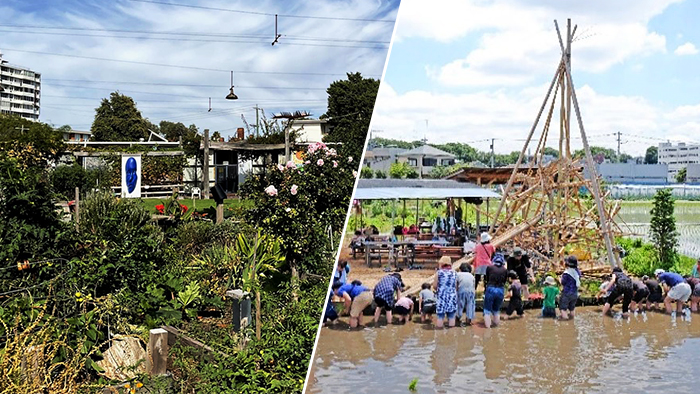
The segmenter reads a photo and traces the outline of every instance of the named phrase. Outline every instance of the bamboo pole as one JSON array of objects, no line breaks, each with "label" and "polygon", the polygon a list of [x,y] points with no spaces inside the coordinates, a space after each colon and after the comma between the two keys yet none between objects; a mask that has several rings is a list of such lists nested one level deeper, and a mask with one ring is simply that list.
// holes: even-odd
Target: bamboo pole
[{"label": "bamboo pole", "polygon": [[[563,57],[550,84],[548,91],[526,140],[526,142],[523,147],[504,191],[504,196],[508,194],[513,183],[514,178],[522,161],[528,146],[531,140],[540,118],[548,101],[558,76],[564,60]],[[497,219],[502,210],[505,202],[505,198],[502,198],[497,209],[495,216]],[[489,231],[493,233],[496,223],[495,221],[491,223]]]},{"label": "bamboo pole", "polygon": [[[576,94],[575,87],[570,71],[570,63],[565,59],[566,74],[572,97],[572,102],[575,110],[585,152],[587,163],[591,178],[591,190],[594,196],[598,210],[601,229],[602,229],[605,243],[609,261],[613,267],[617,266],[617,262],[614,256],[612,242],[609,230],[607,223],[606,214],[601,198],[600,186],[598,180],[597,172],[595,168],[592,156],[585,131]],[[563,44],[558,24],[555,19],[555,25],[562,53],[567,54]]]}]

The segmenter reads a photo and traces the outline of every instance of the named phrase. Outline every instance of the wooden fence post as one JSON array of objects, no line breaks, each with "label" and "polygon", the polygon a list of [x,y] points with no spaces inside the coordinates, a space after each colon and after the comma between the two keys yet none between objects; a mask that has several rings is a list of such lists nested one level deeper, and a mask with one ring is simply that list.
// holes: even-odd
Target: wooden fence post
[{"label": "wooden fence post", "polygon": [[75,211],[75,219],[76,231],[80,230],[79,229],[80,211],[80,202],[79,187],[76,187],[75,190],[75,207],[74,205]]},{"label": "wooden fence post", "polygon": [[151,375],[162,375],[166,373],[167,369],[167,362],[169,350],[168,337],[168,332],[161,328],[150,330],[149,335],[147,362],[147,373]]}]

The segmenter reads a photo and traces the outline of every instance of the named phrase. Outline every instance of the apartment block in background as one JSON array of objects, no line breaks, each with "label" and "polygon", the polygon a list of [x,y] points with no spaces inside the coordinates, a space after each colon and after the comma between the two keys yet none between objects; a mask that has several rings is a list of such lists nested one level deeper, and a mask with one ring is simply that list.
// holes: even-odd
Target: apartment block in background
[{"label": "apartment block in background", "polygon": [[39,118],[40,110],[41,88],[41,74],[20,66],[13,65],[3,58],[2,52],[0,55],[0,113],[18,115],[24,118],[35,121]]},{"label": "apartment block in background", "polygon": [[689,164],[696,164],[700,163],[700,145],[683,143],[673,144],[669,142],[664,143],[660,143],[658,149],[658,163],[663,164],[668,164],[668,182],[675,182],[675,177],[681,169],[688,167]]}]

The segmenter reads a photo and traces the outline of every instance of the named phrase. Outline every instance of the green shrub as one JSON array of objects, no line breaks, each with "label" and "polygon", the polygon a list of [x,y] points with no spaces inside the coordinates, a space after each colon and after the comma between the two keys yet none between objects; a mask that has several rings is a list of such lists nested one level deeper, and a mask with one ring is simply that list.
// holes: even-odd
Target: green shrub
[{"label": "green shrub", "polygon": [[373,176],[373,172],[371,168],[367,167],[362,167],[360,174],[360,177],[364,179],[371,179]]},{"label": "green shrub", "polygon": [[411,168],[408,171],[406,174],[406,178],[411,179],[417,179],[421,176],[420,175],[416,170]]},{"label": "green shrub", "polygon": [[632,248],[623,259],[623,265],[625,270],[629,273],[636,276],[653,275],[654,270],[660,267],[660,265],[657,252],[654,246],[650,244],[644,244],[641,248]]},{"label": "green shrub", "polygon": [[387,178],[387,174],[384,172],[380,170],[376,170],[375,173],[375,178],[380,179],[385,179]]}]

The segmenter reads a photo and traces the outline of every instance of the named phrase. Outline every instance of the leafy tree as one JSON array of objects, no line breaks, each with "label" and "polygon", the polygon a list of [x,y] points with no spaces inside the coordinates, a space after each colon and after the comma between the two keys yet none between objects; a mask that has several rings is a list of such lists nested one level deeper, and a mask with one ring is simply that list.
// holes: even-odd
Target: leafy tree
[{"label": "leafy tree", "polygon": [[429,174],[429,178],[437,179],[441,179],[447,176],[451,173],[451,167],[447,166],[437,166],[433,167]]},{"label": "leafy tree", "polygon": [[113,91],[108,99],[103,99],[99,107],[95,110],[96,114],[91,128],[93,140],[98,141],[137,141],[141,138],[148,138],[150,122],[143,118],[140,111],[137,108],[135,101],[130,97]]},{"label": "leafy tree", "polygon": [[678,245],[676,225],[674,213],[674,203],[670,189],[660,189],[655,195],[653,199],[653,207],[651,211],[650,236],[652,241],[656,247],[662,268],[667,269],[675,262],[677,255],[676,249]]},{"label": "leafy tree", "polygon": [[0,156],[17,159],[20,166],[45,167],[51,162],[56,160],[65,149],[65,144],[60,130],[54,129],[48,124],[30,121],[17,116],[0,115]]},{"label": "leafy tree", "polygon": [[644,159],[644,164],[657,164],[658,162],[658,150],[657,146],[651,146],[647,148],[646,153]]},{"label": "leafy tree", "polygon": [[[617,154],[615,150],[608,148],[601,147],[597,146],[590,146],[590,150],[593,157],[599,154],[603,155],[605,159],[611,162],[617,162]],[[573,158],[579,159],[584,158],[585,154],[583,149],[574,151]]]},{"label": "leafy tree", "polygon": [[364,179],[371,179],[373,176],[373,172],[371,168],[367,167],[362,167],[360,174],[360,177]]},{"label": "leafy tree", "polygon": [[326,113],[321,117],[329,119],[330,132],[323,141],[328,142],[339,142],[343,144],[338,150],[346,157],[360,158],[363,150],[379,86],[379,81],[371,78],[363,78],[360,73],[347,73],[347,80],[334,81],[327,90],[328,96],[328,108]]},{"label": "leafy tree", "polygon": [[684,183],[686,182],[687,172],[687,167],[685,167],[680,170],[679,170],[675,178],[677,183]]},{"label": "leafy tree", "polygon": [[371,141],[374,146],[381,147],[395,147],[403,149],[412,149],[422,145],[422,142],[418,141],[409,142],[398,140],[393,139],[377,138],[373,138]]},{"label": "leafy tree", "polygon": [[183,140],[188,134],[193,132],[197,132],[196,126],[192,125],[189,128],[182,123],[178,122],[173,122],[162,120],[159,125],[159,131],[168,141],[175,142],[179,141],[182,136]]},{"label": "leafy tree", "polygon": [[546,155],[550,155],[556,158],[560,157],[559,156],[559,151],[556,149],[549,147],[545,147],[544,150],[544,154]]},{"label": "leafy tree", "polygon": [[210,140],[214,141],[218,141],[221,140],[222,136],[221,136],[220,132],[216,131],[210,136]]},{"label": "leafy tree", "polygon": [[406,177],[409,172],[412,168],[405,162],[397,162],[392,164],[389,171],[389,175],[391,178],[400,179]]}]

